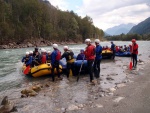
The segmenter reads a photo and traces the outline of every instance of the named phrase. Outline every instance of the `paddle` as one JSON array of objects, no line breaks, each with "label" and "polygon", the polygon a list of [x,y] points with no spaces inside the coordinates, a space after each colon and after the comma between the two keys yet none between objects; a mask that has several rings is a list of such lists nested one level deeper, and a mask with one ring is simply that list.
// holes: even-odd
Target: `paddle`
[{"label": "paddle", "polygon": [[85,55],[84,55],[80,69],[77,77],[77,83],[79,81],[79,77],[82,69],[82,67],[84,63]]},{"label": "paddle", "polygon": [[[132,70],[132,65],[133,67],[132,60],[132,53],[131,54],[131,60],[129,65],[129,69]],[[132,51],[130,51],[133,52],[133,43],[132,45]]]},{"label": "paddle", "polygon": [[24,71],[24,74],[27,75],[29,73],[30,69],[30,64],[29,67],[28,65]]},{"label": "paddle", "polygon": [[132,70],[132,56],[131,59],[129,66],[129,69]]}]

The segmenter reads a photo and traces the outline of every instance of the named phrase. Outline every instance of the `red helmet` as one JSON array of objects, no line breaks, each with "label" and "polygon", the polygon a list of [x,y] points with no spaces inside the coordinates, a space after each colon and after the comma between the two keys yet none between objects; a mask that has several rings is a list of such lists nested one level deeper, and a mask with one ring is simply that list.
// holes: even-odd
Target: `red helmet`
[{"label": "red helmet", "polygon": [[136,42],[136,40],[134,39],[132,39],[132,42]]}]

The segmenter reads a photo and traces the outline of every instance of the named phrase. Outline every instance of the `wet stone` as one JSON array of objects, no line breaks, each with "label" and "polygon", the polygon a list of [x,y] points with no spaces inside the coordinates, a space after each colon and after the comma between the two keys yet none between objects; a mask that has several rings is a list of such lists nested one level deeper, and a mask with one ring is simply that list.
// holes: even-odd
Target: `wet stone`
[{"label": "wet stone", "polygon": [[28,96],[24,94],[23,95],[22,93],[21,98],[26,98]]},{"label": "wet stone", "polygon": [[98,96],[103,97],[104,97],[104,94],[101,94]]},{"label": "wet stone", "polygon": [[13,102],[9,101],[7,96],[5,96],[2,101],[0,107],[0,113],[9,113],[15,111],[17,111],[16,107],[15,107]]},{"label": "wet stone", "polygon": [[105,79],[110,80],[115,80],[111,77],[109,76]]},{"label": "wet stone", "polygon": [[109,88],[109,91],[112,92],[116,91],[116,89],[114,88]]},{"label": "wet stone", "polygon": [[123,99],[126,97],[118,97],[112,101],[114,101],[114,102],[118,103]]},{"label": "wet stone", "polygon": [[97,100],[98,98],[98,96],[95,96],[94,99]]},{"label": "wet stone", "polygon": [[61,112],[64,113],[66,112],[66,108],[61,108]]},{"label": "wet stone", "polygon": [[94,105],[98,108],[102,108],[104,106],[100,104],[98,104]]},{"label": "wet stone", "polygon": [[109,96],[113,96],[115,94],[111,93],[108,93]]},{"label": "wet stone", "polygon": [[144,65],[144,62],[139,62],[141,63],[137,63],[140,65]]},{"label": "wet stone", "polygon": [[79,108],[83,108],[85,106],[83,104],[79,104],[78,106]]},{"label": "wet stone", "polygon": [[79,106],[74,105],[70,105],[68,108],[68,111],[72,111],[80,109],[77,107]]},{"label": "wet stone", "polygon": [[107,82],[104,82],[104,84],[107,84]]},{"label": "wet stone", "polygon": [[50,87],[49,84],[45,84],[45,87]]},{"label": "wet stone", "polygon": [[118,88],[121,88],[127,86],[123,83],[119,84],[118,83],[116,87]]}]

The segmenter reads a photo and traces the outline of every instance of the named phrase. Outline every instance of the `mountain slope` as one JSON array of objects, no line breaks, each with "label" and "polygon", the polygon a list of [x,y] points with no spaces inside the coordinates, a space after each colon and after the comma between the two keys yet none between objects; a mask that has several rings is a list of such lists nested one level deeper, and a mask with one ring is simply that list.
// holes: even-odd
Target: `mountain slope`
[{"label": "mountain slope", "polygon": [[127,34],[130,30],[135,24],[130,23],[128,24],[123,24],[116,26],[113,27],[106,30],[105,32],[111,35],[118,35],[123,34],[121,33]]},{"label": "mountain slope", "polygon": [[131,33],[144,34],[150,34],[150,17],[145,20],[141,22],[137,25],[132,28],[129,32],[131,35]]}]

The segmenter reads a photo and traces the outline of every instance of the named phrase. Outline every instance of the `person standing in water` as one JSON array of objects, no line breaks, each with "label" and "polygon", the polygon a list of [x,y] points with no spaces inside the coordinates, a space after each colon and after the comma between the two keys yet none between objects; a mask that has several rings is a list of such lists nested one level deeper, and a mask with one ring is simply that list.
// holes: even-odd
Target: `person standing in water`
[{"label": "person standing in water", "polygon": [[54,49],[51,55],[51,59],[52,71],[52,79],[53,83],[55,80],[54,69],[56,68],[59,81],[60,80],[62,80],[61,76],[60,78],[59,66],[59,62],[61,58],[61,53],[58,49],[58,45],[57,44],[53,44],[53,49]]},{"label": "person standing in water", "polygon": [[111,50],[113,53],[112,59],[115,59],[115,52],[116,54],[115,45],[113,42],[113,41],[111,41]]},{"label": "person standing in water", "polygon": [[25,66],[26,64],[26,67],[32,64],[32,59],[30,55],[29,56],[29,52],[26,52],[26,56],[22,58],[22,64],[23,62]]},{"label": "person standing in water", "polygon": [[100,40],[99,39],[95,39],[95,46],[96,44],[95,53],[96,55],[94,63],[94,72],[96,79],[99,79],[100,75],[100,65],[102,57],[102,46],[100,44]]},{"label": "person standing in water", "polygon": [[70,70],[71,70],[73,74],[73,76],[75,76],[74,65],[75,60],[73,56],[74,56],[74,54],[72,50],[70,50],[68,46],[64,46],[64,52],[61,58],[61,59],[64,58],[66,59],[67,63],[67,77],[69,80],[69,76]]},{"label": "person standing in water", "polygon": [[94,86],[95,83],[93,75],[93,65],[95,58],[95,46],[91,44],[91,40],[90,39],[86,39],[85,42],[87,46],[85,52],[84,53],[86,57],[87,60],[88,72],[90,76],[90,80],[91,84],[93,84]]},{"label": "person standing in water", "polygon": [[132,39],[132,56],[133,68],[134,70],[137,66],[137,62],[138,48],[138,44],[137,44],[135,39]]}]

